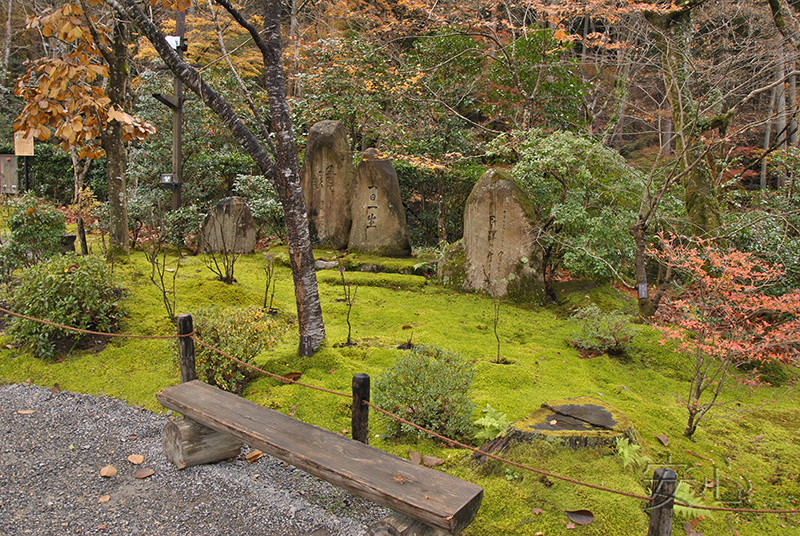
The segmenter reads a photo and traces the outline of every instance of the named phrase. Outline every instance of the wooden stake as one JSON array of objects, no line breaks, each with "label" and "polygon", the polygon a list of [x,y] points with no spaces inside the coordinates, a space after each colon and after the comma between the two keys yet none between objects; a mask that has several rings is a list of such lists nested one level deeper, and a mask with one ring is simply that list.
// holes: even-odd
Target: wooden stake
[{"label": "wooden stake", "polygon": [[648,536],[670,536],[672,528],[673,510],[677,479],[675,471],[671,469],[662,467],[655,470],[653,478],[652,495],[650,510],[650,520]]},{"label": "wooden stake", "polygon": [[179,338],[179,346],[181,382],[183,383],[197,379],[195,360],[195,353],[194,340],[188,335],[193,333],[193,320],[191,314],[180,314],[177,318],[177,332],[179,336],[186,335]]},{"label": "wooden stake", "polygon": [[353,397],[352,406],[352,438],[365,444],[369,444],[369,406],[363,402],[369,402],[370,398],[370,379],[369,375],[362,373],[353,375],[352,386]]}]

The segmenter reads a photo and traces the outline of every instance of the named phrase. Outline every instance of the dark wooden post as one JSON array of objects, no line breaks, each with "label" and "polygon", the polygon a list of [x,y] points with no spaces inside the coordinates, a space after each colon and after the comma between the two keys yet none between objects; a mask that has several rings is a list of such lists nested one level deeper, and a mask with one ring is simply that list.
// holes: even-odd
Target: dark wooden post
[{"label": "dark wooden post", "polygon": [[194,340],[189,336],[193,331],[193,320],[191,314],[180,314],[177,318],[177,333],[179,336],[179,351],[181,382],[183,383],[197,379],[195,361],[195,353]]},{"label": "dark wooden post", "polygon": [[675,471],[671,469],[661,467],[654,472],[652,490],[653,488],[650,509],[650,520],[648,536],[670,536],[672,528],[673,511],[674,499],[677,481],[677,477]]},{"label": "dark wooden post", "polygon": [[369,406],[363,402],[369,402],[370,398],[370,379],[369,375],[362,373],[353,375],[352,386],[353,397],[352,406],[352,438],[365,444],[369,444],[369,424],[368,420],[369,410]]}]

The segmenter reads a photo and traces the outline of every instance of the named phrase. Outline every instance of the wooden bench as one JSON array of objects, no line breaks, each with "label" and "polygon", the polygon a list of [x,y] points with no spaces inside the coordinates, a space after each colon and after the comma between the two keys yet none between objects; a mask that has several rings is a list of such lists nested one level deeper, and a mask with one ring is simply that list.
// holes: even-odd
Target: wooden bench
[{"label": "wooden bench", "polygon": [[419,465],[351,439],[295,419],[199,381],[195,380],[164,389],[155,395],[161,404],[210,429],[233,436],[245,443],[313,475],[360,496],[385,506],[400,514],[450,534],[458,534],[475,518],[484,493],[481,487],[436,470]]}]

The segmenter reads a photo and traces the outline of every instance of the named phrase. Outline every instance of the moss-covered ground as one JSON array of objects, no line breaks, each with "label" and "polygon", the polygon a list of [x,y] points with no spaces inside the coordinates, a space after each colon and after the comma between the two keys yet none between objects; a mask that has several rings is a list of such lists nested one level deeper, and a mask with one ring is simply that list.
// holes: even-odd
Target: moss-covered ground
[{"label": "moss-covered ground", "polygon": [[[274,349],[259,355],[257,364],[275,373],[302,372],[301,381],[347,393],[354,373],[364,372],[376,377],[403,353],[396,346],[408,341],[441,346],[472,360],[477,371],[473,394],[477,419],[487,404],[517,421],[548,400],[582,396],[600,398],[627,414],[639,434],[641,465],[628,464],[609,447],[575,450],[544,441],[514,446],[507,454],[508,458],[560,475],[640,495],[648,495],[649,479],[656,466],[673,466],[685,488],[709,505],[755,508],[795,508],[800,492],[800,409],[791,384],[741,389],[730,415],[704,423],[691,441],[682,436],[687,414],[677,398],[687,391],[687,362],[658,343],[659,336],[647,326],[638,326],[632,349],[625,359],[602,356],[585,360],[566,342],[578,326],[563,308],[501,304],[499,324],[501,364],[492,363],[496,356],[492,300],[484,296],[463,294],[444,289],[422,275],[346,272],[347,282],[359,285],[351,316],[352,335],[358,346],[338,347],[347,339],[346,306],[342,301],[341,275],[334,270],[318,273],[327,334],[326,345],[312,357],[299,358],[296,328],[291,330]],[[560,481],[493,462],[478,467],[466,453],[430,440],[396,440],[382,437],[381,420],[372,416],[370,444],[404,457],[409,449],[445,459],[444,471],[485,487],[485,498],[477,518],[464,534],[476,536],[569,534],[564,510],[588,509],[596,516],[591,524],[574,528],[575,535],[646,535],[648,519],[645,502]],[[174,340],[114,339],[101,351],[77,351],[56,362],[36,359],[24,348],[15,348],[6,337],[0,337],[0,381],[33,383],[91,394],[105,394],[160,412],[154,393],[179,381]],[[205,306],[262,305],[264,297],[264,257],[259,253],[238,259],[235,285],[216,282],[200,256],[183,258],[177,277],[177,312],[189,312]],[[245,397],[337,433],[348,433],[350,400],[261,377],[245,388]],[[127,291],[127,317],[121,327],[122,333],[145,335],[174,334],[159,293],[149,280],[150,268],[140,253],[133,254],[129,263],[114,265],[114,277]],[[796,534],[800,527],[800,518],[794,515],[718,513],[696,518],[696,529],[706,535]],[[275,305],[288,318],[296,314],[289,268],[278,266]],[[581,297],[625,304],[611,287],[581,293]],[[674,534],[683,533],[684,517],[677,517]],[[333,252],[317,251],[319,257],[330,258]],[[669,436],[667,447],[655,435]],[[407,267],[416,263],[382,262]]]}]

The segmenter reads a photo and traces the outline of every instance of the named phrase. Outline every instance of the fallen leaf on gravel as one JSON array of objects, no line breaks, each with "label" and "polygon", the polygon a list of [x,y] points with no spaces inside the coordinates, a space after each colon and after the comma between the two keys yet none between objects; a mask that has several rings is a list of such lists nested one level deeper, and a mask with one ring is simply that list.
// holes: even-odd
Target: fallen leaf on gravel
[{"label": "fallen leaf on gravel", "polygon": [[145,458],[141,455],[135,454],[131,454],[127,459],[131,464],[138,465],[142,464]]},{"label": "fallen leaf on gravel", "polygon": [[110,495],[106,494],[99,498],[98,501],[100,503],[105,503],[109,501],[110,499]]},{"label": "fallen leaf on gravel", "polygon": [[138,439],[138,436],[134,435],[131,435],[127,437],[129,441],[134,441]]},{"label": "fallen leaf on gravel", "polygon": [[246,460],[250,463],[254,463],[263,456],[263,452],[259,450],[254,449],[254,450],[249,451],[246,456]]},{"label": "fallen leaf on gravel", "polygon": [[117,472],[116,468],[110,465],[107,465],[100,470],[100,476],[105,477],[113,477]]},{"label": "fallen leaf on gravel", "polygon": [[147,478],[153,475],[155,471],[149,468],[140,468],[134,473],[134,477],[138,479],[142,479]]},{"label": "fallen leaf on gravel", "polygon": [[30,415],[36,413],[35,410],[20,410],[16,413],[23,415]]}]

